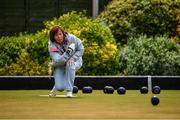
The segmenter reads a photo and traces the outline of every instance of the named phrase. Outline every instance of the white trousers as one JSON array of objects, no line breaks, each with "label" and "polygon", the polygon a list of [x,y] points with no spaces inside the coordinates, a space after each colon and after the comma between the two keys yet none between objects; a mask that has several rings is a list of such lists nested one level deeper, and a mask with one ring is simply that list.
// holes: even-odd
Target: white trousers
[{"label": "white trousers", "polygon": [[56,67],[54,70],[54,76],[55,84],[53,88],[53,89],[61,91],[66,90],[68,92],[72,92],[73,90],[74,83],[75,77],[75,73],[82,65],[82,61],[77,61],[72,64],[67,65],[64,67]]}]

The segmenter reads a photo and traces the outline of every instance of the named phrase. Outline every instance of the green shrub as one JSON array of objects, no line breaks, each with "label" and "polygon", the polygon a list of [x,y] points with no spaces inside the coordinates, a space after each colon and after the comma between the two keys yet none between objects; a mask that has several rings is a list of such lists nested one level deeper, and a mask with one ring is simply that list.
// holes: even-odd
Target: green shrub
[{"label": "green shrub", "polygon": [[2,37],[0,40],[0,49],[1,47],[0,54],[0,66],[1,68],[5,66],[5,65],[9,65],[14,62],[16,62],[16,59],[18,56],[19,51],[24,48],[28,46],[28,42],[32,41],[30,40],[32,36],[33,35],[24,35],[20,34],[19,36],[7,37]]},{"label": "green shrub", "polygon": [[173,37],[172,36],[171,41],[177,44],[180,44],[180,37]]},{"label": "green shrub", "polygon": [[17,61],[16,63],[12,63],[12,64],[8,66],[6,64],[5,67],[2,69],[1,67],[0,71],[1,75],[47,75],[47,70],[48,72],[47,68],[48,70],[46,63],[42,65],[40,65],[35,61],[31,60],[29,54],[26,50],[27,49],[21,49],[21,51],[19,53],[19,58],[15,58],[18,59],[15,61]]},{"label": "green shrub", "polygon": [[76,12],[73,12],[66,14],[59,18],[56,18],[52,21],[47,22],[45,23],[46,27],[47,28],[42,31],[47,34],[52,26],[57,25],[63,26],[64,30],[75,35],[81,39],[85,47],[85,51],[83,57],[83,62],[84,60],[83,66],[78,73],[78,74],[83,75],[114,75],[118,74],[119,70],[118,69],[119,65],[118,60],[118,52],[117,45],[109,28],[100,22],[87,17],[82,13],[77,14]]},{"label": "green shrub", "polygon": [[32,41],[30,42],[28,47],[27,48],[27,52],[28,52],[30,56],[30,60],[31,59],[35,61],[39,64],[42,65],[40,64],[44,64],[49,56],[48,49],[47,50],[48,44],[48,37],[49,37],[48,35],[43,33],[44,32],[38,32],[32,37]]},{"label": "green shrub", "polygon": [[145,36],[141,36],[138,38],[134,39],[130,39],[127,46],[123,48],[123,49],[120,54],[121,58],[121,72],[122,72],[127,75],[180,75],[180,45],[172,42],[166,37],[156,37],[148,38]]},{"label": "green shrub", "polygon": [[26,35],[28,34],[18,36],[10,37],[2,37],[0,40],[0,45],[1,49],[0,56],[0,64],[1,66],[0,71],[0,75],[42,75],[47,74],[48,70],[47,71],[48,62],[50,61],[49,57],[48,48],[49,32],[52,26],[59,25],[63,27],[66,31],[75,35],[81,39],[85,47],[85,50],[83,58],[84,62],[83,67],[78,71],[77,75],[115,75],[119,72],[118,69],[119,62],[118,57],[118,51],[116,43],[111,32],[109,28],[105,26],[100,22],[87,17],[82,13],[71,12],[62,16],[59,18],[55,18],[54,20],[45,22],[46,28],[38,32],[33,35]]},{"label": "green shrub", "polygon": [[47,44],[47,35],[40,33],[36,33],[35,35],[31,34],[20,34],[19,36],[7,37],[2,37],[0,40],[1,41],[0,44],[1,49],[0,54],[0,67],[4,67],[6,65],[10,65],[11,63],[15,63],[16,61],[19,56],[19,51],[20,53],[21,49],[27,49],[28,53],[30,54],[30,58],[41,64],[43,64],[47,58],[48,57]]},{"label": "green shrub", "polygon": [[178,15],[180,11],[180,1],[178,0],[113,0],[101,14],[99,17],[102,21],[108,25],[112,31],[118,43],[126,43],[128,38],[131,37],[135,37],[140,34],[144,34],[148,36],[148,37],[152,36],[167,35],[170,37],[176,35],[176,27],[180,19],[178,19]]}]

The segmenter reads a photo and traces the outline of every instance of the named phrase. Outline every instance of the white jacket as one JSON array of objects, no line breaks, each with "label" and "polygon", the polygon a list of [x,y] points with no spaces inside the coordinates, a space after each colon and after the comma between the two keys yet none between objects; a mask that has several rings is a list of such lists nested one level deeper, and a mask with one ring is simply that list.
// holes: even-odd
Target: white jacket
[{"label": "white jacket", "polygon": [[[84,51],[84,47],[81,40],[74,35],[68,33],[65,38],[64,41],[65,41],[63,45],[64,47],[64,49],[58,44],[55,42],[51,42],[51,40],[49,40],[48,49],[50,56],[52,60],[53,65],[54,67],[58,67],[65,66],[66,63],[68,59],[72,58],[75,62],[79,62],[79,63],[82,67],[82,58]],[[67,54],[66,51],[68,47],[71,43],[74,43],[75,45],[75,49],[72,54],[72,55]]]}]

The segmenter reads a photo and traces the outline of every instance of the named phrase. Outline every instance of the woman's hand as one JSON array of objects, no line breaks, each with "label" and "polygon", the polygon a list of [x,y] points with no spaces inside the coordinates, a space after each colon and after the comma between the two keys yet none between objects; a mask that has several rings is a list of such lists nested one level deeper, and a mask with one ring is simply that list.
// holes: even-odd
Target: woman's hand
[{"label": "woman's hand", "polygon": [[68,65],[74,64],[74,60],[71,58],[65,63]]}]

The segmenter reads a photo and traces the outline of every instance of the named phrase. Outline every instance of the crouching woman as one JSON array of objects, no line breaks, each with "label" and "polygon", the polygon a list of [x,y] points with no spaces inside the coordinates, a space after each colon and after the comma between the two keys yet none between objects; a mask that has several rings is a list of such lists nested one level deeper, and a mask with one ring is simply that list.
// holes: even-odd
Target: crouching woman
[{"label": "crouching woman", "polygon": [[72,97],[73,95],[73,88],[74,84],[75,76],[76,71],[81,68],[82,64],[82,58],[84,51],[84,47],[81,40],[74,35],[71,34],[66,32],[59,26],[54,26],[50,31],[50,38],[48,46],[48,50],[51,58],[52,59],[53,77],[54,75],[55,84],[49,94],[49,97],[54,97],[56,96],[56,92],[57,90],[60,91],[66,90],[67,92],[67,97]]}]

